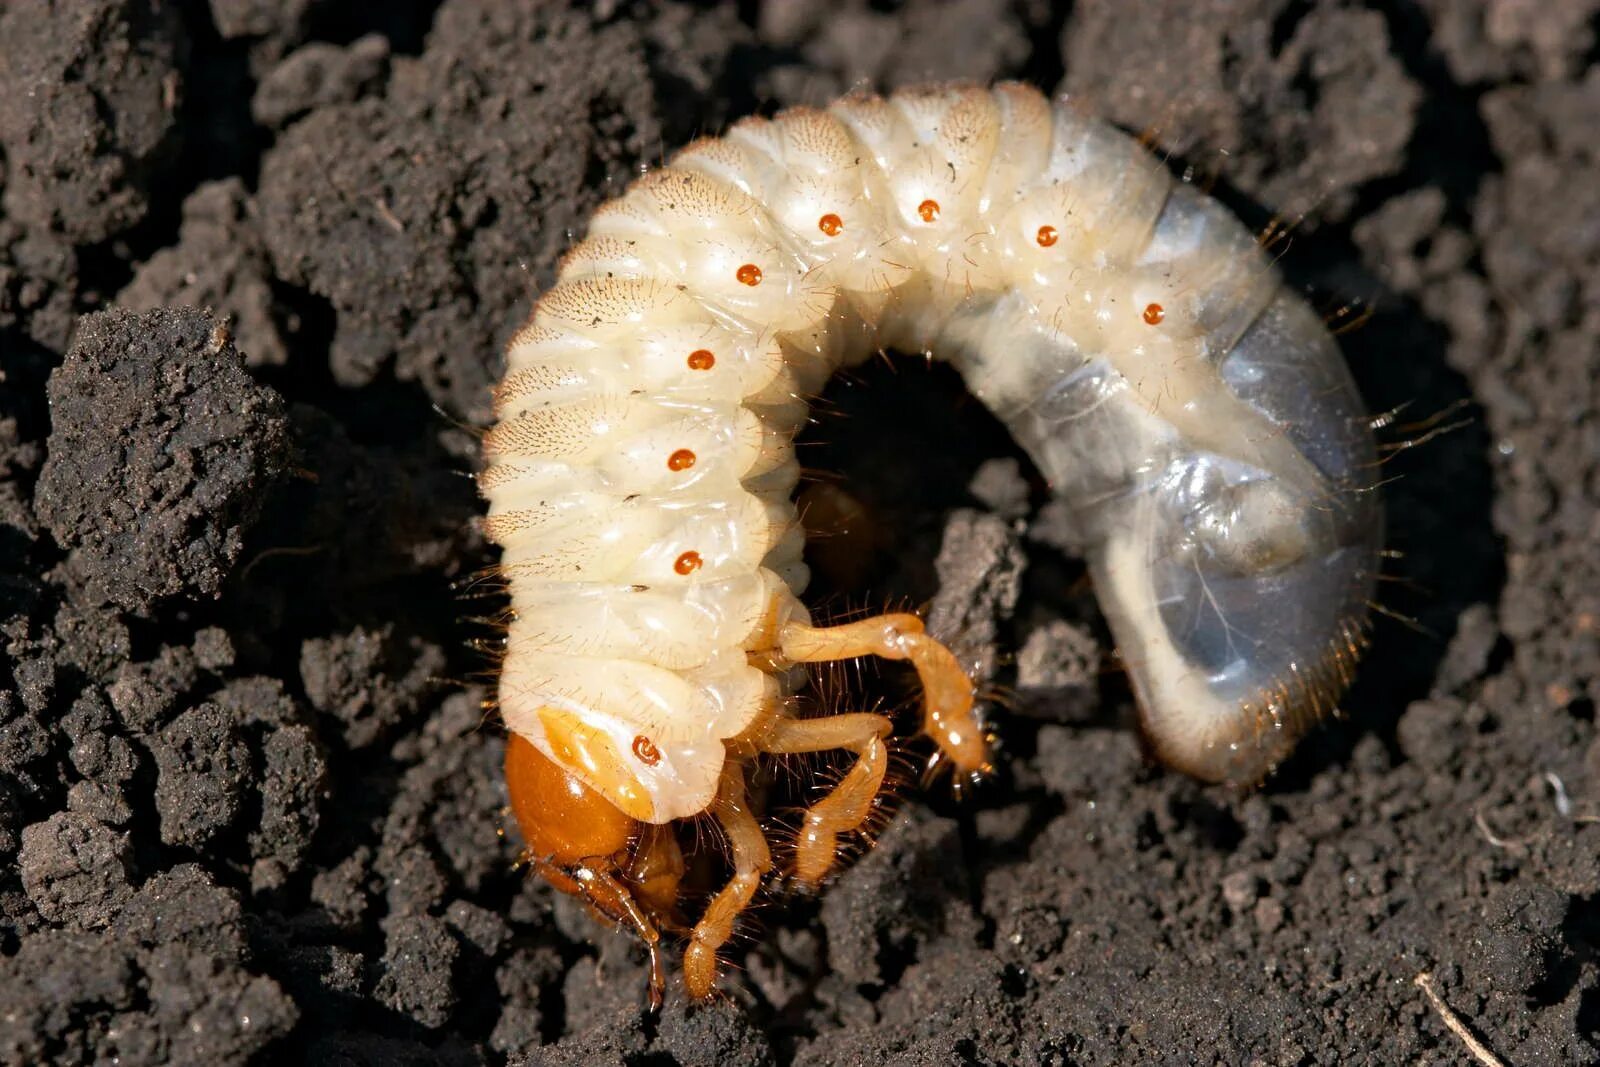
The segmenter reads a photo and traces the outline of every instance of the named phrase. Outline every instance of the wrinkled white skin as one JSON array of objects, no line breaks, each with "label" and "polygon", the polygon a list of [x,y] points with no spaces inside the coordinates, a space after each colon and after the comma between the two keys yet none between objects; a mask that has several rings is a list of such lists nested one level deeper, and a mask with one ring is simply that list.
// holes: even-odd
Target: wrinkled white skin
[{"label": "wrinkled white skin", "polygon": [[[887,347],[952,360],[976,395],[1007,423],[1069,506],[1155,749],[1170,763],[1209,780],[1258,780],[1337,693],[1358,646],[1381,520],[1362,471],[1372,447],[1353,386],[1321,322],[1285,289],[1247,230],[1117,130],[1018,85],[993,88],[933,87],[743,121],[722,138],[695,143],[600,210],[510,348],[481,487],[490,504],[487,532],[502,545],[514,612],[498,697],[507,724],[635,816],[658,823],[699,813],[711,801],[728,740],[783,701],[796,674],[768,657],[777,625],[805,617],[803,538],[791,497],[799,473],[791,443],[812,396],[835,370]],[[552,743],[549,708],[585,742]],[[649,765],[631,752],[636,736],[648,737],[662,757]],[[675,470],[668,458],[687,448],[695,462]],[[685,575],[674,566],[689,551],[701,564]],[[713,353],[711,369],[691,367],[694,352]]]}]

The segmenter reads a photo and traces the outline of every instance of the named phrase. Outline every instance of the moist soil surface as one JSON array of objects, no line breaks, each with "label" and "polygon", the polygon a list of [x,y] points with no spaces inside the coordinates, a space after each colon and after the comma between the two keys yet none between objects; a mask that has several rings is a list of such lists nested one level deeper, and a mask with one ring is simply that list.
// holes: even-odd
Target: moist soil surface
[{"label": "moist soil surface", "polygon": [[[1476,1062],[1444,1014],[1512,1065],[1600,1061],[1600,755],[1594,705],[1600,654],[1600,89],[1595,0],[1372,3],[1277,0],[631,3],[38,0],[0,14],[0,1063],[44,1063],[1452,1063]],[[1095,603],[1038,476],[948,371],[910,356],[873,364],[828,389],[802,459],[820,475],[807,514],[856,516],[812,542],[824,611],[916,604],[994,689],[999,772],[969,796],[905,785],[873,848],[816,898],[773,893],[733,951],[721,999],[645,1012],[642,954],[517,868],[487,678],[498,597],[470,476],[501,349],[591,210],[668,150],[739,118],[869,85],[1012,77],[1071,94],[1153,144],[1256,226],[1291,220],[1280,269],[1331,316],[1371,411],[1398,408],[1382,473],[1392,557],[1370,653],[1345,705],[1267,784],[1248,793],[1198,784],[1149,762]],[[888,670],[827,700],[904,699],[905,679]],[[786,786],[804,800],[827,771]]]}]

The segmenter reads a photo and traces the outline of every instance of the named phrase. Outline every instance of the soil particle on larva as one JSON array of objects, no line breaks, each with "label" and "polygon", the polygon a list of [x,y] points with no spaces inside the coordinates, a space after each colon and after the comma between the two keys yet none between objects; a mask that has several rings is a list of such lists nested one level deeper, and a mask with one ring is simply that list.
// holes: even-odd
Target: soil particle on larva
[{"label": "soil particle on larva", "polygon": [[[0,40],[0,601],[0,1064],[123,1062],[757,1063],[1461,1063],[1469,1056],[1413,984],[1419,972],[1506,1063],[1568,1065],[1600,1058],[1600,745],[1593,720],[1600,647],[1595,411],[1600,410],[1594,3],[1151,3],[1134,19],[1113,3],[544,4],[475,0],[395,5],[59,1],[5,6]],[[1396,573],[1384,601],[1431,632],[1384,623],[1351,700],[1262,791],[1240,796],[1151,768],[1139,749],[1128,695],[1039,479],[952,381],[911,358],[828,389],[804,464],[837,473],[871,518],[869,585],[825,589],[835,607],[941,603],[1010,696],[991,716],[1001,739],[997,779],[960,802],[913,789],[868,856],[817,899],[774,900],[733,959],[729,1001],[644,1018],[638,951],[518,871],[502,826],[501,743],[470,682],[485,660],[463,646],[501,602],[457,595],[451,584],[489,561],[472,526],[471,437],[429,407],[475,418],[506,338],[588,211],[668,147],[762,107],[823,101],[865,76],[885,87],[952,76],[1016,76],[1097,99],[1130,128],[1151,128],[1256,219],[1313,205],[1279,264],[1328,308],[1362,296],[1372,318],[1341,338],[1372,409],[1471,422],[1386,465]],[[207,354],[213,321],[194,311],[84,319],[119,292],[147,307],[194,301],[236,318],[229,362]],[[206,444],[204,466],[168,465],[146,447],[180,429]],[[195,404],[163,382],[203,384]]]}]

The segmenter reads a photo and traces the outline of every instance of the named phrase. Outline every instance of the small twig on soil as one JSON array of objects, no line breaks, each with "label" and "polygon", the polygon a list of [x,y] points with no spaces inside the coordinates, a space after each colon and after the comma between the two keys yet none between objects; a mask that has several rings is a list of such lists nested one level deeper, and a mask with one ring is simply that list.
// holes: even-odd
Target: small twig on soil
[{"label": "small twig on soil", "polygon": [[1482,807],[1474,812],[1474,821],[1480,833],[1491,846],[1514,851],[1523,848],[1528,842],[1529,838],[1513,839],[1501,838],[1492,831],[1487,822]]},{"label": "small twig on soil", "polygon": [[1571,815],[1571,802],[1561,778],[1553,772],[1545,771],[1542,776],[1552,793],[1555,806],[1559,814],[1565,817]]},{"label": "small twig on soil", "polygon": [[1556,808],[1560,815],[1570,818],[1572,822],[1580,824],[1600,822],[1600,815],[1590,811],[1576,812],[1573,804],[1561,778],[1553,772],[1543,772],[1542,778],[1551,790]]},{"label": "small twig on soil", "polygon": [[1446,1026],[1485,1067],[1505,1067],[1504,1061],[1499,1058],[1482,1043],[1444,1001],[1433,987],[1431,975],[1426,971],[1415,976],[1414,983],[1425,995]]}]

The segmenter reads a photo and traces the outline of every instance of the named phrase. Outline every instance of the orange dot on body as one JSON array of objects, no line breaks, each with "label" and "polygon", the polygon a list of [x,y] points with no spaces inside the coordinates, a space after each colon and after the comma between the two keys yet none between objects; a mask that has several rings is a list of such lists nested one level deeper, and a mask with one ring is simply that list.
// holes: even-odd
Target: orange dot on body
[{"label": "orange dot on body", "polygon": [[837,214],[829,213],[821,216],[818,222],[818,227],[826,236],[833,237],[838,235],[843,229],[843,221]]},{"label": "orange dot on body", "polygon": [[762,273],[759,267],[754,264],[744,264],[737,269],[736,276],[737,280],[744,285],[753,287],[760,284],[762,277]]},{"label": "orange dot on body", "polygon": [[700,568],[703,562],[699,553],[691,550],[681,554],[674,563],[674,571],[681,576],[687,576]]},{"label": "orange dot on body", "polygon": [[687,359],[687,364],[690,370],[702,371],[712,369],[715,364],[715,356],[711,351],[704,349],[699,349],[690,353]]},{"label": "orange dot on body", "polygon": [[661,754],[659,750],[647,736],[640,734],[633,739],[631,747],[635,757],[648,766],[654,766],[660,762]]},{"label": "orange dot on body", "polygon": [[1048,225],[1044,225],[1038,228],[1036,236],[1037,243],[1042,247],[1050,247],[1057,243],[1058,239],[1058,232],[1055,227]]},{"label": "orange dot on body", "polygon": [[926,223],[932,223],[938,218],[940,211],[939,203],[931,199],[926,199],[917,207],[917,212],[921,219]]},{"label": "orange dot on body", "polygon": [[1143,318],[1146,323],[1152,325],[1158,325],[1163,321],[1165,314],[1164,308],[1158,303],[1150,303],[1143,309]]},{"label": "orange dot on body", "polygon": [[684,448],[675,451],[669,456],[667,464],[671,471],[682,471],[693,467],[696,461],[696,455],[692,450]]}]

